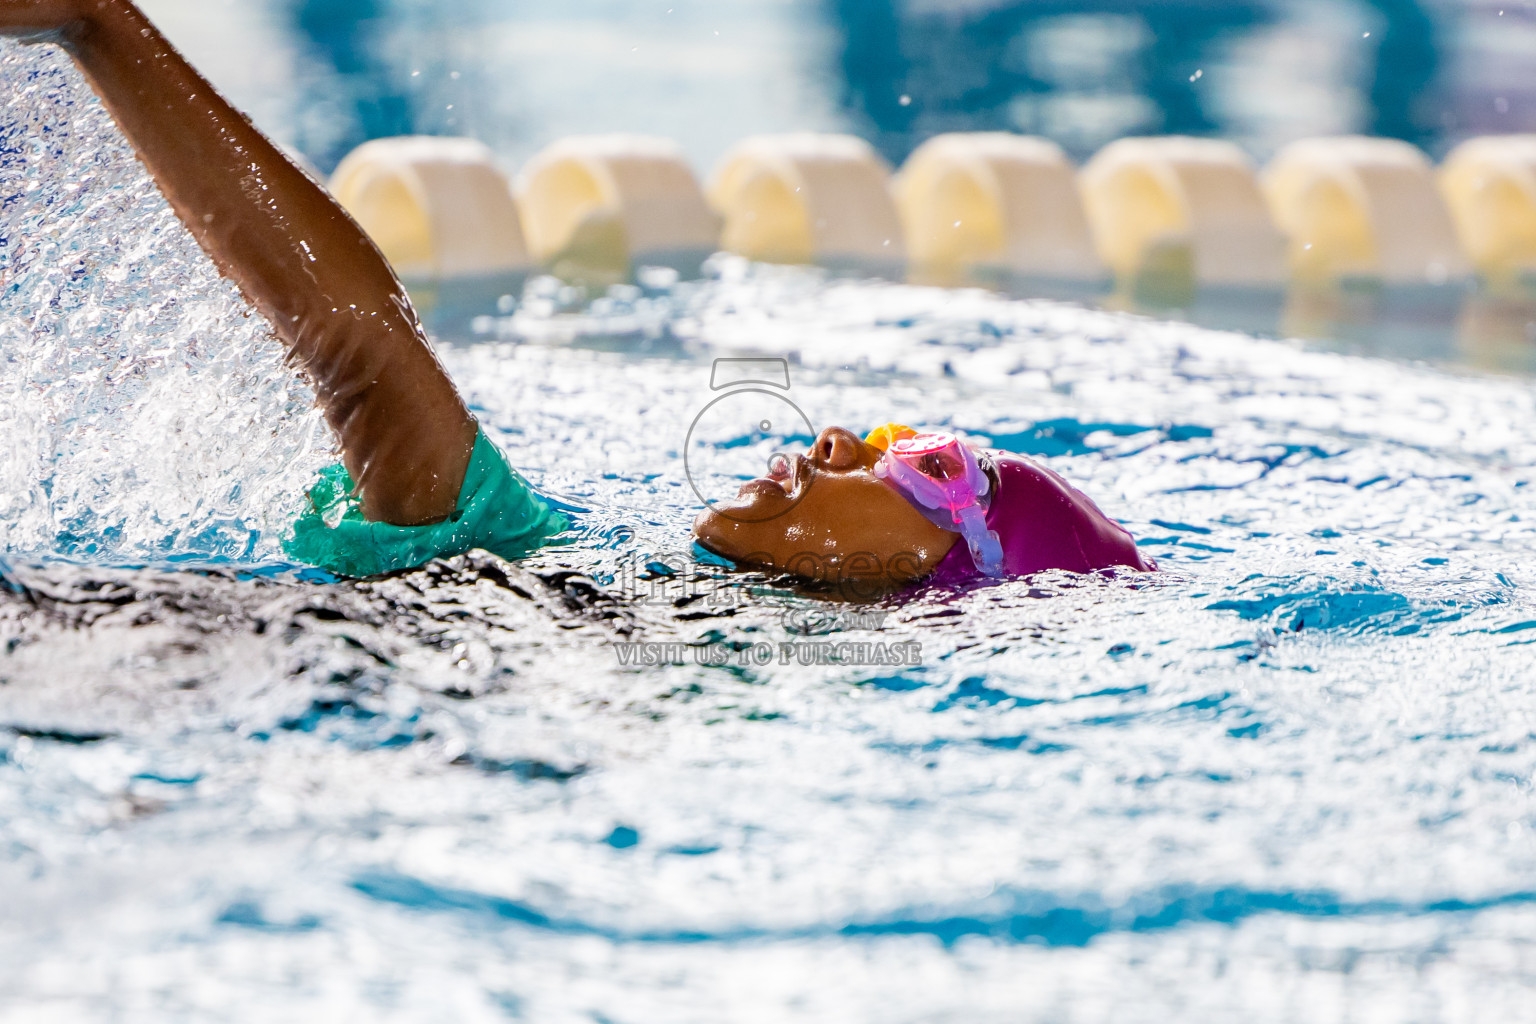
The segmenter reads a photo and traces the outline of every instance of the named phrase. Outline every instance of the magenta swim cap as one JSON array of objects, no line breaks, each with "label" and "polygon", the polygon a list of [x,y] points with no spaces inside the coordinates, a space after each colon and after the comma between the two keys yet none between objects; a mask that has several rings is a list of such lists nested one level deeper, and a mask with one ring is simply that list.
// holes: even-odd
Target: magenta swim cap
[{"label": "magenta swim cap", "polygon": [[[995,451],[987,453],[998,483],[985,515],[986,526],[998,536],[1002,552],[1001,576],[1023,576],[1053,569],[1084,573],[1124,567],[1137,571],[1154,571],[1157,564],[1140,552],[1128,530],[1104,514],[1092,500],[1052,471],[1023,456]],[[962,583],[984,575],[968,544],[956,543],[939,563],[929,580],[941,583]]]}]

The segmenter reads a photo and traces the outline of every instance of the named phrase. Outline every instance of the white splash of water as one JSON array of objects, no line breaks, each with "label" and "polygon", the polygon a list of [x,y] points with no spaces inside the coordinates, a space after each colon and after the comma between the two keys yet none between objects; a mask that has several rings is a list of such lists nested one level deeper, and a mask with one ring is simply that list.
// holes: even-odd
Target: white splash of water
[{"label": "white splash of water", "polygon": [[126,562],[201,560],[265,561],[281,557],[277,542],[319,466],[334,458],[331,437],[315,409],[311,389],[283,364],[284,351],[266,323],[219,273],[169,207],[126,140],[66,55],[53,46],[21,46],[0,44],[0,77],[5,83],[0,138],[0,555]]}]

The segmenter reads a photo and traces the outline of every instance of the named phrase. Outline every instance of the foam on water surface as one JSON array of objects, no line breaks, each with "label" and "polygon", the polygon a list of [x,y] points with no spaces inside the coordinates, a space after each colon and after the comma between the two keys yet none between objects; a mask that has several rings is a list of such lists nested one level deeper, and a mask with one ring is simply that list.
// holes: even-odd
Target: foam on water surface
[{"label": "foam on water surface", "polygon": [[[590,509],[572,540],[514,566],[476,555],[382,581],[310,585],[284,578],[32,564],[63,533],[43,525],[6,551],[0,601],[0,1017],[140,1020],[308,1018],[608,1021],[1057,1021],[1517,1019],[1536,980],[1536,693],[1531,666],[1536,401],[1527,380],[1474,377],[981,292],[912,288],[722,260],[707,281],[616,288],[592,301],[547,279],[441,354],[487,428],[538,484]],[[684,472],[684,436],[712,392],[711,358],[765,352],[789,359],[793,400],[815,427],[902,421],[948,427],[1047,460],[1129,526],[1166,571],[1112,582],[1059,575],[854,609],[752,579],[691,597],[650,566],[682,549],[698,500]],[[249,346],[238,364],[193,368],[260,392],[277,451],[243,451],[241,499],[230,514],[246,538],[320,448],[276,353],[205,266],[210,325]],[[748,664],[624,667],[618,642],[777,644],[822,639],[920,643],[919,667]],[[73,402],[23,451],[45,468],[81,457],[64,443],[113,396],[91,362],[77,393],[59,342],[31,330],[6,340],[61,366],[40,378]],[[127,460],[114,464],[116,501],[138,501]],[[191,417],[201,391],[170,395],[166,415]],[[136,550],[156,550],[164,535],[140,523]],[[143,319],[117,346],[162,337]],[[100,224],[77,244],[106,246]]]}]

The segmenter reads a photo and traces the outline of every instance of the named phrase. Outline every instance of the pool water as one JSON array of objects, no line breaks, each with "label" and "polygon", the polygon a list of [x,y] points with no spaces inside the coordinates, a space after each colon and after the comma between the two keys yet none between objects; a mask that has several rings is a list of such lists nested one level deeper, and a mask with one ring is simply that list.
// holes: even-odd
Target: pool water
[{"label": "pool water", "polygon": [[[39,53],[6,53],[5,70],[28,72],[27,123],[0,136],[0,418],[0,942],[0,1020],[411,1019],[578,1021],[1315,1021],[1515,1019],[1536,979],[1535,639],[1536,398],[1526,378],[1481,376],[1075,307],[714,260],[705,280],[680,283],[657,271],[597,296],[545,279],[438,341],[444,362],[490,433],[535,483],[588,511],[571,539],[517,565],[475,554],[375,582],[330,582],[282,563],[275,540],[315,470],[334,455],[275,344],[191,245],[72,76]],[[686,542],[699,499],[684,467],[687,430],[711,399],[712,360],[748,354],[789,360],[792,399],[814,426],[927,423],[1044,459],[1128,525],[1164,572],[1109,580],[1067,574],[855,606],[709,565]],[[914,666],[762,664],[740,651],[828,641],[919,645]],[[726,664],[624,665],[633,641],[727,650]],[[772,442],[747,428],[735,442],[750,452]]]}]

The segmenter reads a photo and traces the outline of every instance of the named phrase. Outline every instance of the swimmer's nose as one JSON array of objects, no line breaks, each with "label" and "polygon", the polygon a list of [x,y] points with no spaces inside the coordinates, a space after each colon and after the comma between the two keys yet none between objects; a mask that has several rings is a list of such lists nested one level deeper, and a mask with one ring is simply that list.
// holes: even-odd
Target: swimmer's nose
[{"label": "swimmer's nose", "polygon": [[841,427],[829,427],[821,432],[811,447],[810,460],[819,467],[834,470],[850,469],[859,464],[863,446],[861,440],[851,432]]}]

